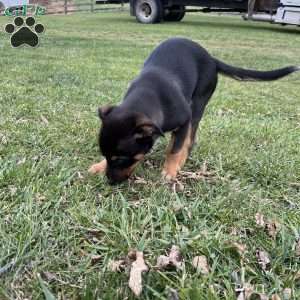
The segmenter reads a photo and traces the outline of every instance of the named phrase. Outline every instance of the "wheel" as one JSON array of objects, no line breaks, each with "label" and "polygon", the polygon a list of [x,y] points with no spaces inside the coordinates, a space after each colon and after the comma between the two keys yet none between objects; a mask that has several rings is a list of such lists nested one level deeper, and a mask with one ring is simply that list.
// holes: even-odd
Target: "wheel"
[{"label": "wheel", "polygon": [[169,21],[173,22],[180,21],[184,18],[185,14],[185,8],[184,6],[174,5],[166,11],[165,11],[163,19],[165,20],[163,21]]},{"label": "wheel", "polygon": [[163,13],[162,5],[160,0],[136,0],[135,7],[135,12],[136,18],[138,22],[147,24],[156,23],[160,22],[162,19]]}]

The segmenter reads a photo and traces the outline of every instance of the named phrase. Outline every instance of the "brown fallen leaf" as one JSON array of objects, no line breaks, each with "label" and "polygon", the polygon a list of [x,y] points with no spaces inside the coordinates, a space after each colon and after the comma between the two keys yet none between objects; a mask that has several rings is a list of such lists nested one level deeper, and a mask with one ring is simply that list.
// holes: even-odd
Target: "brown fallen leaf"
[{"label": "brown fallen leaf", "polygon": [[172,191],[175,193],[178,192],[182,192],[184,189],[185,188],[183,183],[180,180],[176,179],[174,180],[171,182],[170,181]]},{"label": "brown fallen leaf", "polygon": [[265,226],[267,232],[270,237],[275,238],[277,234],[280,229],[280,224],[278,222],[274,221],[267,221],[267,222]]},{"label": "brown fallen leaf", "polygon": [[180,173],[179,174],[182,179],[187,179],[198,180],[202,179],[203,180],[211,181],[216,179],[215,173],[213,172],[205,172],[205,173],[201,171],[194,172],[184,171],[180,171]]},{"label": "brown fallen leaf", "polygon": [[92,255],[91,257],[91,261],[92,265],[97,264],[100,260],[101,262],[102,256],[101,255]]},{"label": "brown fallen leaf", "polygon": [[123,259],[119,259],[121,260],[111,260],[108,264],[108,269],[113,272],[120,272],[125,270],[126,266],[126,261]]},{"label": "brown fallen leaf", "polygon": [[102,231],[98,229],[92,228],[87,228],[86,230],[88,234],[92,235],[93,236],[100,236],[102,235]]},{"label": "brown fallen leaf", "polygon": [[203,178],[196,172],[186,171],[180,171],[180,176],[185,179],[195,179],[195,180]]},{"label": "brown fallen leaf", "polygon": [[268,266],[269,266],[271,261],[270,260],[269,255],[266,251],[258,250],[256,251],[256,255],[258,262],[258,263],[264,271],[265,270],[266,270]]},{"label": "brown fallen leaf", "polygon": [[129,285],[130,288],[137,297],[142,293],[142,274],[143,272],[147,272],[149,269],[147,265],[145,263],[143,256],[143,252],[137,251],[136,254],[136,259],[132,264],[130,272]]},{"label": "brown fallen leaf", "polygon": [[275,238],[277,234],[280,229],[280,224],[274,220],[267,220],[264,215],[263,215],[260,213],[255,214],[256,224],[260,227],[264,228],[270,237]]},{"label": "brown fallen leaf", "polygon": [[215,172],[211,171],[208,171],[207,164],[206,160],[201,167],[199,171],[194,172],[186,171],[180,171],[179,173],[179,177],[183,179],[188,179],[197,180],[201,179],[203,180],[212,181],[216,179],[216,177]]},{"label": "brown fallen leaf", "polygon": [[162,255],[157,258],[157,261],[156,268],[161,269],[168,269],[172,268],[181,269],[182,265],[182,257],[179,249],[177,246],[173,245],[171,248],[171,249],[168,256]]},{"label": "brown fallen leaf", "polygon": [[135,175],[134,178],[134,183],[137,184],[142,184],[146,185],[149,183],[143,178]]},{"label": "brown fallen leaf", "polygon": [[55,274],[48,271],[42,271],[41,274],[42,278],[48,282],[52,282],[57,280],[57,278]]},{"label": "brown fallen leaf", "polygon": [[[130,268],[132,264],[136,259],[136,255],[137,251],[132,249],[130,249],[126,257],[122,257],[116,260],[110,260],[108,264],[108,269],[113,272],[116,272],[129,271]],[[97,257],[96,258],[97,260]]]},{"label": "brown fallen leaf", "polygon": [[206,256],[202,255],[203,256],[198,256],[194,257],[192,263],[193,267],[197,269],[197,271],[204,275],[210,274],[209,273],[209,267],[208,262]]},{"label": "brown fallen leaf", "polygon": [[264,215],[260,213],[256,213],[255,217],[256,223],[259,227],[265,227],[265,219]]},{"label": "brown fallen leaf", "polygon": [[240,238],[242,237],[246,237],[246,238],[252,235],[253,235],[255,230],[252,228],[240,228],[232,227],[229,232],[230,235],[235,236],[239,236]]},{"label": "brown fallen leaf", "polygon": [[137,251],[133,249],[130,249],[127,255],[128,258],[133,261],[136,260]]},{"label": "brown fallen leaf", "polygon": [[176,246],[174,244],[171,248],[169,255],[170,263],[174,265],[176,268],[180,269],[182,265],[182,257],[179,248]]},{"label": "brown fallen leaf", "polygon": [[170,267],[170,260],[168,256],[160,255],[157,259],[156,268],[161,269],[165,269],[169,267]]}]

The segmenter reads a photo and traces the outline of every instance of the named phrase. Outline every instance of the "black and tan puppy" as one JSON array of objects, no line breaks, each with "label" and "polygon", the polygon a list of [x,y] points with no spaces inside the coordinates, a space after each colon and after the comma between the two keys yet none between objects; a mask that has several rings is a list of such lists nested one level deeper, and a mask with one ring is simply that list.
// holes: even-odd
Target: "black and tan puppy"
[{"label": "black and tan puppy", "polygon": [[108,106],[99,108],[99,116],[102,121],[102,126],[99,136],[99,143],[100,149],[105,159],[99,163],[91,166],[88,172],[93,173],[105,172],[111,183],[121,182],[130,176],[137,163],[143,159],[145,154],[149,152],[157,138],[167,132],[172,132],[172,135],[162,173],[165,179],[170,180],[175,178],[177,173],[184,164],[193,145],[197,129],[205,108],[217,85],[218,72],[238,80],[275,80],[299,70],[299,67],[292,66],[271,71],[263,72],[238,68],[226,64],[210,56],[208,52],[195,42],[181,38],[172,38],[161,43],[152,53],[146,61],[140,74],[131,84],[121,104],[117,106]]}]

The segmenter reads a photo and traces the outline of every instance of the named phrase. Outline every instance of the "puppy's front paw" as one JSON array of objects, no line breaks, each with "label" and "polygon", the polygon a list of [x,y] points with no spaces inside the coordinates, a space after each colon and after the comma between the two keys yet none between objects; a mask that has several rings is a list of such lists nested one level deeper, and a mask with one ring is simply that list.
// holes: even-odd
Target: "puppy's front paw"
[{"label": "puppy's front paw", "polygon": [[93,175],[96,174],[100,173],[104,173],[106,169],[106,160],[101,161],[100,163],[94,164],[88,169],[88,172]]},{"label": "puppy's front paw", "polygon": [[170,182],[175,181],[176,179],[177,172],[173,171],[175,172],[171,172],[169,171],[164,169],[161,174],[162,174],[162,177],[165,181]]},{"label": "puppy's front paw", "polygon": [[98,164],[96,164],[92,165],[88,170],[88,174],[89,173],[93,175],[97,174],[99,171],[97,165]]}]

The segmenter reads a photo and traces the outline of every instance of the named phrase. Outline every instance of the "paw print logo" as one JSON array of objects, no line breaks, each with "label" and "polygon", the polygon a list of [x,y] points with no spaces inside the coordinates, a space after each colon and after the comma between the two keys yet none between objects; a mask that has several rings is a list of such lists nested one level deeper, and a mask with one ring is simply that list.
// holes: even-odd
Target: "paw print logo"
[{"label": "paw print logo", "polygon": [[27,45],[33,47],[37,47],[39,43],[39,38],[38,34],[40,34],[44,32],[44,27],[41,23],[35,24],[35,19],[31,16],[26,18],[25,23],[23,18],[19,16],[14,19],[13,23],[8,23],[5,27],[5,31],[9,34],[11,34],[11,43],[12,47],[19,47],[23,45]]}]

